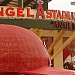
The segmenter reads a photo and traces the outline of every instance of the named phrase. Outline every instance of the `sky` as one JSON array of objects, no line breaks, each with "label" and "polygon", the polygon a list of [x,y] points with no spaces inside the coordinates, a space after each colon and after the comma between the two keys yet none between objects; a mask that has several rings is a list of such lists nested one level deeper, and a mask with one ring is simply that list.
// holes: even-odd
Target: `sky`
[{"label": "sky", "polygon": [[53,0],[51,1],[50,1],[48,5],[48,9],[49,9],[53,10],[51,9],[55,10],[59,10],[64,11],[62,10],[66,11],[70,11],[75,12],[75,5],[71,5],[71,3],[69,3],[74,1],[75,1],[75,0]]}]

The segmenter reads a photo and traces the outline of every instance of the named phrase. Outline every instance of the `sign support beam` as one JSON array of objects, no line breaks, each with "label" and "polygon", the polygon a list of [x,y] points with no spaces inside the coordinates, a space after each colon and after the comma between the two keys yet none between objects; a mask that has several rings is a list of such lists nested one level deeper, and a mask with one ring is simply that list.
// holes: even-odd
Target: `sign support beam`
[{"label": "sign support beam", "polygon": [[59,49],[59,50],[56,51],[50,58],[50,60],[53,60],[64,48],[72,42],[75,38],[75,31],[66,41]]},{"label": "sign support beam", "polygon": [[50,53],[54,47],[61,38],[62,36],[66,31],[65,30],[61,30],[58,35],[57,37],[51,45],[48,50],[49,55]]}]

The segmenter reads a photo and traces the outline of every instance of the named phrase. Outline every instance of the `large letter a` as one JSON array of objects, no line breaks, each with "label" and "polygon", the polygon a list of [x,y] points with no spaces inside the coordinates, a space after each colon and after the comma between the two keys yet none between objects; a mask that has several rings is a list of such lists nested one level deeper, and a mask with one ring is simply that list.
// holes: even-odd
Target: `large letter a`
[{"label": "large letter a", "polygon": [[40,17],[45,18],[44,11],[41,1],[40,4],[38,6],[37,11],[36,18],[39,18],[39,16],[42,16]]}]

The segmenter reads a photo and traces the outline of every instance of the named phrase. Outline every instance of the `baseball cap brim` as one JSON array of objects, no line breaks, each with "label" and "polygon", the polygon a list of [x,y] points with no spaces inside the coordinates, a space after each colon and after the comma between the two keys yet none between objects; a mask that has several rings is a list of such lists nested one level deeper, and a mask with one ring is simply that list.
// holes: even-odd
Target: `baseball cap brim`
[{"label": "baseball cap brim", "polygon": [[21,72],[19,72],[23,74],[27,74],[40,75],[75,75],[75,71],[73,71],[62,69],[56,69],[52,67],[45,66],[43,67],[42,67],[38,69],[30,71]]}]

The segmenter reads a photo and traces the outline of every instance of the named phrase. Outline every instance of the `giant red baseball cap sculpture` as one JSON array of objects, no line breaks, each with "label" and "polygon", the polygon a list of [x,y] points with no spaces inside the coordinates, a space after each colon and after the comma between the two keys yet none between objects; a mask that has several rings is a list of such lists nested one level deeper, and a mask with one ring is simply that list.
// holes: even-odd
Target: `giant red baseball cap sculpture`
[{"label": "giant red baseball cap sculpture", "polygon": [[73,72],[58,70],[54,69],[48,66],[49,65],[48,54],[43,45],[42,42],[35,34],[28,30],[24,28],[16,26],[10,25],[8,25],[0,24],[0,75],[17,75],[22,73],[23,74],[42,74],[51,75],[49,74],[54,75],[62,75],[62,72],[65,75],[72,75],[75,73]]}]

